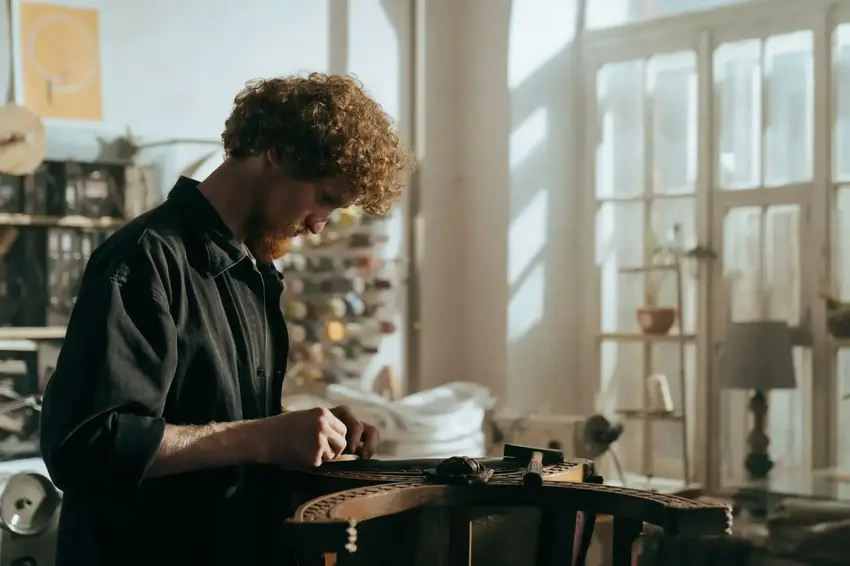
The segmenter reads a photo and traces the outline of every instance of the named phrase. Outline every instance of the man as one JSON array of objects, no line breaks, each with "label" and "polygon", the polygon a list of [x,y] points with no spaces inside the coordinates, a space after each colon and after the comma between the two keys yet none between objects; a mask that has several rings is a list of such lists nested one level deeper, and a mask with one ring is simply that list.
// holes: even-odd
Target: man
[{"label": "man", "polygon": [[371,457],[379,440],[376,429],[357,420],[347,408],[280,413],[280,396],[288,352],[288,337],[279,306],[283,278],[270,262],[282,255],[286,240],[306,232],[320,233],[334,209],[355,204],[371,214],[383,214],[400,194],[409,163],[389,118],[352,78],[316,74],[251,82],[237,97],[222,136],[226,161],[202,183],[181,177],[164,203],[123,227],[94,252],[87,266],[56,369],[44,394],[41,449],[52,478],[63,493],[56,566],[211,565],[246,566],[280,563],[279,482],[274,469],[316,466],[345,452]]}]

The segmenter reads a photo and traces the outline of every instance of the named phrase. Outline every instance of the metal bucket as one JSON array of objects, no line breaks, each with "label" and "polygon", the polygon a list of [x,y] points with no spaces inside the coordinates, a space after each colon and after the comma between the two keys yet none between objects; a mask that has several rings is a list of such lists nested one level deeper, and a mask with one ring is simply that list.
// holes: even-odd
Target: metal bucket
[{"label": "metal bucket", "polygon": [[51,480],[43,475],[35,472],[20,472],[22,473],[0,474],[0,526],[5,529],[17,535],[26,536],[33,536],[40,533],[50,526],[59,508],[61,501],[61,496]]}]

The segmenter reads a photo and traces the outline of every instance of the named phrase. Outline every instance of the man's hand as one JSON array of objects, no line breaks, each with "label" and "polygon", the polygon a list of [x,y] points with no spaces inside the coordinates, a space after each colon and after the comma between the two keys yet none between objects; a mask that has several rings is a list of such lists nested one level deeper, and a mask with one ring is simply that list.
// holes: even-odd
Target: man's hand
[{"label": "man's hand", "polygon": [[271,463],[290,468],[318,467],[324,462],[334,459],[344,452],[347,445],[346,436],[349,432],[344,422],[327,409],[317,408],[309,410],[293,411],[276,416],[254,421],[257,434],[258,459],[264,463]]},{"label": "man's hand", "polygon": [[338,406],[329,411],[344,424],[347,431],[346,435],[346,445],[344,453],[353,454],[358,454],[361,459],[368,459],[372,457],[377,449],[380,435],[378,429],[371,425],[360,421],[347,406]]}]

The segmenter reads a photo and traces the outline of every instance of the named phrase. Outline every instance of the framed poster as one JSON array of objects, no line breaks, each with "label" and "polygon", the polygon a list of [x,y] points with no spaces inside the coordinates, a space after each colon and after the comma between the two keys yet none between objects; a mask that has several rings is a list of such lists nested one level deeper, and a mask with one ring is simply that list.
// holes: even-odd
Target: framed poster
[{"label": "framed poster", "polygon": [[15,102],[29,108],[43,118],[82,121],[102,121],[101,69],[99,31],[99,19],[97,10],[31,2],[24,0],[12,0],[13,57],[15,74]]}]

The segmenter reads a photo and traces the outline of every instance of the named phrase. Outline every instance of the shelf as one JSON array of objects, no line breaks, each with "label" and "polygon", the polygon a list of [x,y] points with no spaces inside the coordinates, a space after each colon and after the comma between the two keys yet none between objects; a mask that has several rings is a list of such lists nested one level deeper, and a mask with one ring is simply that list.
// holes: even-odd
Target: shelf
[{"label": "shelf", "polygon": [[617,409],[615,413],[626,418],[646,418],[654,420],[680,422],[684,421],[684,414],[673,411],[672,412],[662,411],[648,411],[641,409]]},{"label": "shelf", "polygon": [[90,229],[105,229],[118,228],[127,223],[125,219],[108,217],[92,218],[77,215],[57,216],[10,213],[0,213],[0,226],[29,227],[48,227]]},{"label": "shelf", "polygon": [[[665,335],[636,333],[622,333],[615,332],[611,333],[602,333],[597,335],[598,340],[603,341],[636,342],[667,342],[671,343],[686,342],[693,342],[697,339],[695,334],[684,334],[680,335],[672,332]],[[847,342],[850,346],[850,341]]]},{"label": "shelf", "polygon": [[60,340],[64,339],[66,331],[66,327],[63,326],[59,327],[0,327],[0,340],[32,340],[36,341],[41,340],[47,341],[52,340]]},{"label": "shelf", "polygon": [[675,264],[666,264],[664,265],[655,265],[624,268],[619,269],[619,272],[625,274],[645,273],[663,271],[676,271],[680,268]]}]

